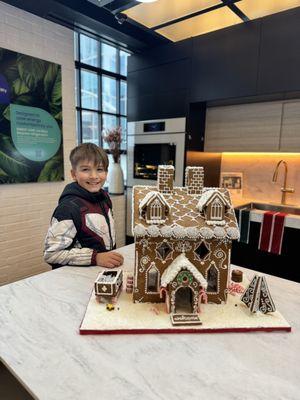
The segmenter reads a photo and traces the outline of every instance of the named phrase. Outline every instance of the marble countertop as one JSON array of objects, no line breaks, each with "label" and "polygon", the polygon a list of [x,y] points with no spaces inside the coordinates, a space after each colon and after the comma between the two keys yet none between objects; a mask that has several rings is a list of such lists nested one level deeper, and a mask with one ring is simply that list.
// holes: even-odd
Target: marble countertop
[{"label": "marble countertop", "polygon": [[[265,400],[274,399],[295,400],[300,398],[300,317],[300,284],[268,275],[267,281],[277,308],[292,326],[292,332],[207,334],[111,335],[79,336],[79,328],[99,267],[65,267],[4,286],[0,288],[0,359],[37,400],[82,400],[101,399],[142,400],[199,399],[203,397],[211,400],[218,399]],[[125,255],[124,270],[132,270],[134,260],[134,246],[130,245],[119,250]],[[250,278],[253,272],[245,270]]]}]

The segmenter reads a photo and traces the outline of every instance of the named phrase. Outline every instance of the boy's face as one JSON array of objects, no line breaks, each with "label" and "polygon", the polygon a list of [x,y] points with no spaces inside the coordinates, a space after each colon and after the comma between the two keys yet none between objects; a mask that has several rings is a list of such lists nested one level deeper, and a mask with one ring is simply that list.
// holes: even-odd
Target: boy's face
[{"label": "boy's face", "polygon": [[71,170],[72,179],[76,180],[79,185],[88,191],[92,193],[96,193],[101,189],[105,182],[107,176],[107,172],[103,168],[102,164],[98,165],[93,165],[95,164],[91,162],[86,160],[78,163],[75,169]]}]

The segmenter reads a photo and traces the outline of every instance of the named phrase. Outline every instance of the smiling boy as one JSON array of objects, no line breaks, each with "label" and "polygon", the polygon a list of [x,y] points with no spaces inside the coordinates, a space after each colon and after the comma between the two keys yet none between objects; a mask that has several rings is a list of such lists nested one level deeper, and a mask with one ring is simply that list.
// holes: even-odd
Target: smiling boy
[{"label": "smiling boy", "polygon": [[72,167],[71,174],[74,182],[66,186],[59,199],[59,203],[53,214],[46,238],[44,256],[45,261],[51,265],[53,269],[66,265],[80,265],[84,266],[95,265],[111,268],[120,266],[123,262],[122,255],[114,251],[115,247],[115,231],[112,213],[112,204],[109,196],[102,188],[106,180],[108,167],[108,157],[104,150],[91,143],[84,143],[73,149],[70,154],[70,160]]}]

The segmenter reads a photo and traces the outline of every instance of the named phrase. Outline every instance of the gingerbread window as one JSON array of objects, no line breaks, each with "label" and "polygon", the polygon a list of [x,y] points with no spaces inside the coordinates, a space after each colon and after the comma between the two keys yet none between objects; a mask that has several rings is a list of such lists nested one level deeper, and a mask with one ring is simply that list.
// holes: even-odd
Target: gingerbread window
[{"label": "gingerbread window", "polygon": [[201,243],[194,251],[196,255],[196,258],[202,261],[203,260],[208,256],[209,252],[210,252],[208,247],[204,241],[201,242]]},{"label": "gingerbread window", "polygon": [[172,246],[168,243],[169,242],[164,241],[157,246],[156,250],[159,255],[159,257],[163,260],[165,260],[170,254],[173,250]]},{"label": "gingerbread window", "polygon": [[162,217],[162,204],[157,200],[159,199],[155,199],[152,203],[150,207],[150,219],[153,220],[160,220]]},{"label": "gingerbread window", "polygon": [[221,202],[219,198],[215,198],[213,202],[212,201],[211,212],[211,220],[222,220],[223,218],[223,210],[224,206],[222,202]]},{"label": "gingerbread window", "polygon": [[146,283],[147,281],[146,287],[147,285],[147,292],[150,293],[158,293],[159,291],[159,272],[157,268],[152,263],[150,267],[147,272]]},{"label": "gingerbread window", "polygon": [[218,278],[219,272],[215,265],[211,265],[208,270],[207,273],[207,281],[208,285],[207,288],[207,292],[218,292]]},{"label": "gingerbread window", "polygon": [[139,205],[139,209],[140,217],[145,220],[149,224],[161,224],[165,222],[168,217],[170,211],[170,207],[161,193],[154,191],[150,191],[141,201]]}]

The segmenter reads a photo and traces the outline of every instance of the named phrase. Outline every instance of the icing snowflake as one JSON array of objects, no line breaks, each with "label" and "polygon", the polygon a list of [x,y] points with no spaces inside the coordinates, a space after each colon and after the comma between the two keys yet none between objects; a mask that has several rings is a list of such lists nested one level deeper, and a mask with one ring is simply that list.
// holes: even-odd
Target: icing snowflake
[{"label": "icing snowflake", "polygon": [[175,248],[176,251],[184,253],[184,252],[188,252],[191,251],[192,247],[190,243],[187,241],[183,241],[185,242],[179,241],[181,242],[178,242]]}]

